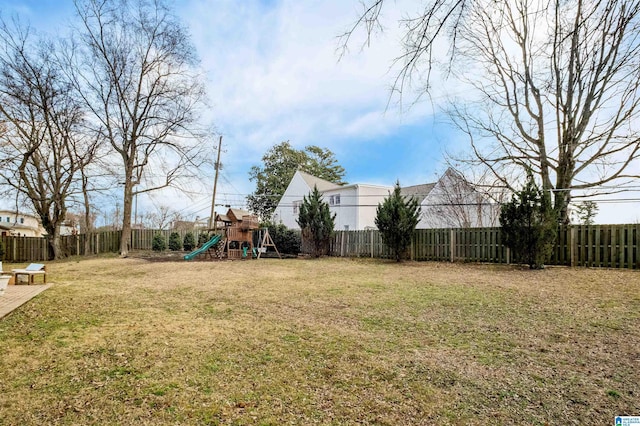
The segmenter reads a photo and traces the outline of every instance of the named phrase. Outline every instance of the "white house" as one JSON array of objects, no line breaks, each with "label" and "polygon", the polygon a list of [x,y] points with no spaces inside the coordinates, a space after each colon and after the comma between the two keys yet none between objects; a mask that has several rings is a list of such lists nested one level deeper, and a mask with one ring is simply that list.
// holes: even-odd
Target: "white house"
[{"label": "white house", "polygon": [[329,204],[330,211],[336,214],[335,225],[335,230],[360,230],[374,228],[377,204],[384,200],[394,188],[387,186],[364,184],[338,185],[301,171],[296,171],[275,210],[272,219],[275,223],[281,223],[292,229],[300,229],[296,221],[299,215],[299,209],[304,197],[309,195],[315,185],[323,196],[323,200]]},{"label": "white house", "polygon": [[46,233],[37,217],[32,215],[9,210],[0,210],[0,234],[4,236],[17,236],[40,237]]},{"label": "white house", "polygon": [[490,227],[499,226],[498,218],[501,206],[491,200],[452,168],[448,168],[438,181],[432,183],[402,188],[402,194],[406,196],[413,196],[418,198],[421,208],[421,214],[417,229],[450,228]]},{"label": "white house", "polygon": [[[338,185],[301,171],[296,171],[274,212],[272,219],[275,223],[281,223],[292,229],[299,229],[297,221],[300,206],[304,197],[309,195],[315,185],[323,196],[323,200],[329,204],[331,212],[336,214],[335,230],[361,230],[375,228],[376,207],[393,191],[393,186],[387,186],[364,184]],[[437,182],[401,188],[403,196],[415,197],[419,200],[422,211],[417,229],[496,226],[499,210],[499,205],[492,203],[461,175],[449,168]]]}]

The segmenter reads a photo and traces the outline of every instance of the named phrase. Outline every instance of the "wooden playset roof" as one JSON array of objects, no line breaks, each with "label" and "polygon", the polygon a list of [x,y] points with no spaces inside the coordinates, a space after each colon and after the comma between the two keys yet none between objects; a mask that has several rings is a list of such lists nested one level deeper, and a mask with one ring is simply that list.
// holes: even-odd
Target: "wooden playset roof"
[{"label": "wooden playset roof", "polygon": [[231,222],[241,222],[243,216],[249,216],[252,214],[249,212],[244,210],[231,208],[227,211],[226,217],[227,215]]}]

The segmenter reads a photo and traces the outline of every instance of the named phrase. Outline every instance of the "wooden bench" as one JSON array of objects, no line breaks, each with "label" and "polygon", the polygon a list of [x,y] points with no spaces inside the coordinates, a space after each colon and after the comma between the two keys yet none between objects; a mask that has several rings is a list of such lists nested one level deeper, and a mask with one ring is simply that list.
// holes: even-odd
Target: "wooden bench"
[{"label": "wooden bench", "polygon": [[43,264],[38,264],[32,263],[24,269],[13,269],[12,272],[14,279],[15,285],[20,283],[19,276],[27,276],[27,284],[30,285],[35,283],[34,280],[36,275],[43,275],[43,283],[46,284],[46,266]]}]

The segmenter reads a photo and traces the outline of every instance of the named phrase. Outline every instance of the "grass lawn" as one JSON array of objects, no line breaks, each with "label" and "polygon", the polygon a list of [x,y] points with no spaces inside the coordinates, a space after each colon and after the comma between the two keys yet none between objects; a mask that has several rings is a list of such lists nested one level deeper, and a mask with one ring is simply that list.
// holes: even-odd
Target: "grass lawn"
[{"label": "grass lawn", "polygon": [[103,258],[49,263],[49,278],[55,286],[0,321],[0,425],[88,424],[263,424],[341,424],[508,425],[613,424],[614,415],[640,415],[640,275],[638,271],[554,268],[534,272],[506,266],[417,263],[396,264],[379,261],[335,259],[216,262],[150,262],[139,259]]}]

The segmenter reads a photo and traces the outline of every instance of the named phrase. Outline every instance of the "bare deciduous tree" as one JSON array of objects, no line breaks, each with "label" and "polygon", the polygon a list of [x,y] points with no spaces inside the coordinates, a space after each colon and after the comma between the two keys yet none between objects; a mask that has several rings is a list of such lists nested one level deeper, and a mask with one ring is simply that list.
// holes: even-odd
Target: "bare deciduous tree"
[{"label": "bare deciduous tree", "polygon": [[[187,33],[163,0],[123,0],[77,0],[76,5],[82,28],[78,31],[80,68],[75,81],[89,109],[93,114],[96,134],[109,143],[121,162],[119,176],[123,185],[123,203],[121,255],[127,256],[130,236],[133,198],[137,193],[147,192],[176,184],[180,177],[200,166],[203,144],[197,143],[194,129],[204,93],[196,68],[197,61]],[[146,188],[136,189],[143,181]]]},{"label": "bare deciduous tree", "polygon": [[181,215],[166,205],[158,205],[155,211],[148,212],[142,215],[141,219],[146,228],[153,229],[158,229],[162,230],[169,229],[169,226],[174,222],[181,220]]},{"label": "bare deciduous tree", "polygon": [[[448,43],[450,55],[444,61],[452,75],[476,89],[478,102],[464,104],[454,103],[450,112],[455,123],[469,135],[474,155],[472,160],[491,170],[506,186],[513,187],[513,182],[505,176],[515,168],[522,170],[532,169],[542,183],[543,190],[554,192],[554,209],[563,223],[569,220],[568,206],[576,190],[592,189],[591,193],[613,192],[606,186],[621,187],[640,176],[637,170],[640,151],[639,115],[640,111],[640,2],[635,0],[568,0],[517,0],[509,2],[496,2],[488,0],[424,0],[421,12],[402,20],[405,32],[394,91],[400,94],[417,81],[424,93],[429,91],[433,64],[444,62],[441,58],[432,56],[439,41]],[[343,36],[346,44],[357,28],[364,27],[368,37],[379,26],[385,0],[367,2],[359,21]]]},{"label": "bare deciduous tree", "polygon": [[29,199],[44,228],[49,235],[54,257],[59,258],[63,256],[60,239],[60,226],[65,219],[68,201],[72,194],[78,171],[84,164],[85,159],[80,154],[85,152],[84,140],[79,131],[83,118],[83,111],[71,84],[60,71],[60,65],[55,58],[55,42],[41,40],[35,41],[28,29],[18,25],[10,26],[3,22],[0,25],[0,114],[4,130],[0,136],[0,152],[4,183],[12,187]]}]

